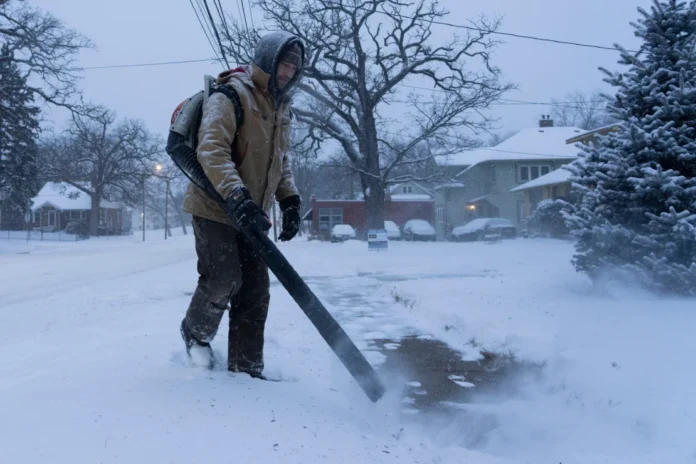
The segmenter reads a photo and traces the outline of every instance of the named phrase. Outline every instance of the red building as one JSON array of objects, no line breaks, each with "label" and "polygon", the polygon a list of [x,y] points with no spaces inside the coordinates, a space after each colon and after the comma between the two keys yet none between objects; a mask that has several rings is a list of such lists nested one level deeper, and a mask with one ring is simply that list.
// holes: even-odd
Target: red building
[{"label": "red building", "polygon": [[[318,200],[313,197],[311,210],[305,214],[304,219],[307,220],[311,219],[311,232],[323,239],[329,239],[331,230],[335,224],[349,224],[355,229],[359,238],[365,238],[367,233],[366,206],[364,200]],[[434,200],[424,195],[395,195],[396,199],[387,193],[385,201],[385,220],[392,221],[401,229],[408,220],[415,219],[423,219],[434,225],[435,217]]]}]

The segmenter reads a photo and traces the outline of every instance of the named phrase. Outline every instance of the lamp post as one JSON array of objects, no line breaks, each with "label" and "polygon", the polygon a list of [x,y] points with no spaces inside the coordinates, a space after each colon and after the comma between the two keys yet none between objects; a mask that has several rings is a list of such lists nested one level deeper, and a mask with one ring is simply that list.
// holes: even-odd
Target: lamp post
[{"label": "lamp post", "polygon": [[170,188],[170,180],[167,175],[163,175],[164,171],[164,167],[160,164],[156,164],[155,170],[159,173],[158,176],[164,179],[166,187],[165,192],[165,206],[164,229],[164,239],[167,240],[168,238],[168,203]]}]

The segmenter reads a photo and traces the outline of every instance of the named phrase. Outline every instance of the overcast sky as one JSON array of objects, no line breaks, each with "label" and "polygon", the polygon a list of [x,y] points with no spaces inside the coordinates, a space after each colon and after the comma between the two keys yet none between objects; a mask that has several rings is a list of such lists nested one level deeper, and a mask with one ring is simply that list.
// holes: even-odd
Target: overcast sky
[{"label": "overcast sky", "polygon": [[[29,0],[31,4],[51,12],[68,26],[80,32],[93,41],[97,49],[83,52],[79,61],[83,67],[199,59],[212,56],[212,51],[195,17],[188,0],[126,0],[99,2],[80,0]],[[496,14],[505,16],[500,31],[578,42],[610,46],[616,42],[633,49],[638,43],[629,24],[637,18],[637,6],[650,6],[650,0],[487,0],[476,1],[444,0],[440,3],[452,13],[446,21],[458,23],[481,14]],[[504,42],[496,51],[494,63],[502,69],[505,79],[518,85],[519,89],[508,94],[506,98],[545,102],[574,90],[592,91],[598,89],[607,90],[598,67],[618,69],[616,52],[534,41],[509,37],[500,37]],[[171,113],[178,103],[201,87],[204,74],[216,74],[222,70],[217,64],[195,63],[152,67],[85,70],[81,85],[88,99],[114,109],[120,117],[141,118],[153,132],[166,133]],[[500,119],[501,132],[517,130],[536,125],[540,115],[549,112],[548,107],[531,105],[515,106],[495,106],[494,115]],[[447,38],[457,31],[445,26],[438,26],[437,37]],[[223,0],[223,7],[230,13],[237,13],[237,0]],[[54,110],[51,117],[61,121],[64,116]],[[257,24],[263,20],[258,12],[253,16]]]}]

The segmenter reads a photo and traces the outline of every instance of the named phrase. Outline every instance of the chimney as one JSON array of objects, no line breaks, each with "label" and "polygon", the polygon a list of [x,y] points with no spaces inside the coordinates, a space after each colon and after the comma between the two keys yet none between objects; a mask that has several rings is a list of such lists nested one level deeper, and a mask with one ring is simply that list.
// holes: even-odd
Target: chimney
[{"label": "chimney", "polygon": [[550,116],[551,115],[542,115],[541,121],[540,119],[539,122],[539,126],[540,128],[553,127],[554,125],[553,121]]}]

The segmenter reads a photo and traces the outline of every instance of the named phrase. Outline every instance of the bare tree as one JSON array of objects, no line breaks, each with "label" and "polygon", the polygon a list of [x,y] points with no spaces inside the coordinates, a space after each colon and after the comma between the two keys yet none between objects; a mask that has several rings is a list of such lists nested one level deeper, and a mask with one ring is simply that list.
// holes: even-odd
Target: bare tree
[{"label": "bare tree", "polygon": [[70,126],[63,135],[47,140],[42,152],[44,177],[57,182],[63,182],[73,186],[91,198],[90,234],[96,235],[99,224],[99,206],[102,199],[121,200],[131,205],[141,204],[142,190],[146,179],[151,176],[164,144],[159,139],[148,132],[141,121],[127,120],[117,123],[115,115],[107,110],[103,110],[97,117],[91,118],[74,115]]},{"label": "bare tree", "polygon": [[[299,120],[310,128],[310,134],[320,141],[330,138],[339,143],[348,159],[350,168],[359,175],[367,205],[368,227],[382,227],[385,191],[394,171],[415,153],[414,148],[426,141],[433,141],[444,151],[459,151],[473,144],[465,132],[485,131],[491,121],[481,112],[513,86],[500,82],[500,71],[492,65],[489,53],[495,45],[490,36],[498,27],[499,21],[482,18],[468,23],[472,28],[442,44],[432,44],[433,24],[444,19],[448,13],[433,0],[420,0],[417,4],[396,0],[256,0],[256,4],[263,12],[268,28],[290,32],[301,38],[307,47],[307,59],[304,69],[305,78],[302,82],[293,109]],[[237,62],[248,62],[261,31],[249,31],[233,18],[228,18],[222,26],[228,44],[227,51]],[[397,121],[385,116],[389,105],[403,105]],[[420,88],[415,91],[406,84]]]},{"label": "bare tree", "polygon": [[[78,106],[76,99],[79,95],[77,84],[79,80],[78,70],[75,66],[75,60],[82,49],[91,47],[90,41],[75,31],[68,29],[56,18],[50,14],[29,6],[27,0],[0,0],[0,42],[8,47],[10,53],[0,59],[12,61],[18,65],[29,83],[27,89],[33,95],[42,98],[45,102],[75,110]],[[12,92],[13,88],[6,88],[0,82],[0,92]]]},{"label": "bare tree", "polygon": [[551,107],[552,117],[555,124],[567,127],[577,127],[586,130],[591,130],[608,125],[615,122],[611,117],[606,110],[606,105],[609,100],[607,96],[598,91],[589,94],[579,91],[567,93],[563,100],[551,99]]}]

